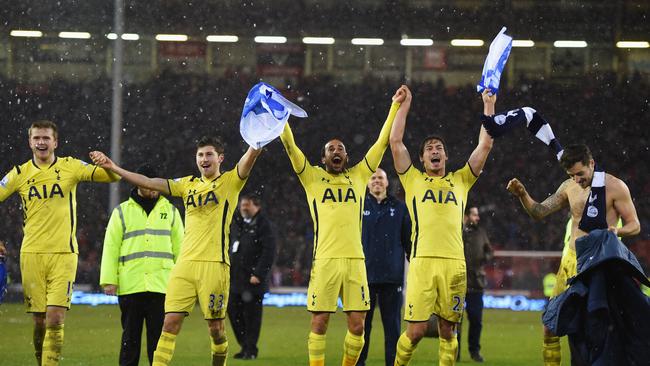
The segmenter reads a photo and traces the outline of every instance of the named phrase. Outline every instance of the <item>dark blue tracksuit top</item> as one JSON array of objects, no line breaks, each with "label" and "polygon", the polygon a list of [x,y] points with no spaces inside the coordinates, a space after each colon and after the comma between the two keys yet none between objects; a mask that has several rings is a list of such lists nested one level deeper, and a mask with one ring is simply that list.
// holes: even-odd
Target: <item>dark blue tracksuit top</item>
[{"label": "dark blue tracksuit top", "polygon": [[406,205],[401,201],[390,195],[378,204],[375,197],[367,192],[364,205],[362,232],[362,240],[368,279],[369,284],[389,283],[396,284],[402,284],[404,275],[404,264],[405,252],[410,254],[411,244],[411,222]]}]

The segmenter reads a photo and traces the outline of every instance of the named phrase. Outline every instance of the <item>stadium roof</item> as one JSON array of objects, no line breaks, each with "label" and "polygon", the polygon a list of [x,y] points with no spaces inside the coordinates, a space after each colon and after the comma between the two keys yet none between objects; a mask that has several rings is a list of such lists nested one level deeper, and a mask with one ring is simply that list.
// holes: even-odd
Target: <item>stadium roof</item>
[{"label": "stadium roof", "polygon": [[[207,0],[194,1],[162,0],[143,1],[126,0],[126,32],[143,34],[178,33],[202,37],[212,34],[233,34],[250,38],[258,35],[281,34],[290,38],[301,38],[305,36],[319,36],[339,38],[372,37],[400,40],[405,34],[411,38],[430,38],[436,40],[449,40],[455,38],[470,38],[489,39],[493,34],[485,35],[485,29],[500,29],[504,24],[515,38],[548,41],[560,39],[584,39],[591,42],[612,42],[620,40],[647,40],[650,29],[650,2],[637,0],[625,1],[568,1],[564,0],[532,1],[505,0],[497,4],[471,0],[460,1],[442,0],[437,1],[415,0],[366,1],[268,0],[261,1]],[[112,33],[114,2],[107,0],[66,0],[47,2],[36,0],[20,0],[0,9],[0,31],[6,34],[15,29],[35,29],[48,32],[81,31],[97,34]]]}]

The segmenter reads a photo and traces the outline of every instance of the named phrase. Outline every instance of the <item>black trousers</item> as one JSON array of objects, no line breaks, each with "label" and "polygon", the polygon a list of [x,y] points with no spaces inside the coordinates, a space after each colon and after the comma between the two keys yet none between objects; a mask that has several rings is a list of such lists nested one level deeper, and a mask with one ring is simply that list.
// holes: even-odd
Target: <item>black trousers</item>
[{"label": "black trousers", "polygon": [[369,284],[370,302],[370,308],[366,315],[364,339],[365,343],[356,366],[365,366],[369,348],[369,341],[372,328],[372,323],[375,307],[379,305],[384,333],[385,361],[386,366],[393,366],[396,353],[396,348],[398,340],[400,336],[401,324],[401,311],[403,300],[402,284]]},{"label": "black trousers", "polygon": [[[483,292],[468,292],[466,295],[465,309],[467,313],[467,320],[469,321],[468,340],[468,347],[470,354],[480,353],[480,336],[482,329],[483,298]],[[458,324],[458,353],[460,356],[461,340],[461,332],[462,324]]]},{"label": "black trousers", "polygon": [[262,319],[262,306],[263,294],[255,294],[248,292],[244,293],[231,293],[229,298],[228,309],[228,316],[237,340],[243,352],[249,354],[257,356],[258,352],[257,344],[260,332]]},{"label": "black trousers", "polygon": [[121,310],[122,338],[119,360],[119,366],[138,366],[141,349],[141,338],[143,327],[143,322],[146,322],[147,352],[150,366],[151,365],[155,349],[162,330],[164,319],[164,309],[165,295],[161,293],[145,292],[118,296],[119,305]]}]

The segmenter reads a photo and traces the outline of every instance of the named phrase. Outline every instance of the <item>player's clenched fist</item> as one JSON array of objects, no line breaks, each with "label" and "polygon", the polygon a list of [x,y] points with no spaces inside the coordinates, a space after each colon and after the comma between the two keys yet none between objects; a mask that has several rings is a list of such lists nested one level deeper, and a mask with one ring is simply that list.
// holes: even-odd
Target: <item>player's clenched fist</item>
[{"label": "player's clenched fist", "polygon": [[113,163],[104,153],[97,151],[92,151],[89,155],[94,164],[106,169],[110,169],[112,167]]},{"label": "player's clenched fist", "polygon": [[89,156],[94,164],[99,165],[103,163],[104,161],[105,155],[102,153],[98,151],[91,151],[89,154]]},{"label": "player's clenched fist", "polygon": [[487,88],[482,92],[482,97],[483,103],[490,104],[495,104],[497,99],[497,95],[495,94],[491,94],[491,90]]},{"label": "player's clenched fist", "polygon": [[407,86],[406,85],[402,85],[396,92],[392,98],[392,101],[396,103],[400,103],[401,104],[406,102],[410,102],[412,98],[411,93]]},{"label": "player's clenched fist", "polygon": [[512,178],[509,182],[507,186],[507,190],[517,197],[519,197],[523,196],[526,192],[526,190],[524,186],[517,178]]}]

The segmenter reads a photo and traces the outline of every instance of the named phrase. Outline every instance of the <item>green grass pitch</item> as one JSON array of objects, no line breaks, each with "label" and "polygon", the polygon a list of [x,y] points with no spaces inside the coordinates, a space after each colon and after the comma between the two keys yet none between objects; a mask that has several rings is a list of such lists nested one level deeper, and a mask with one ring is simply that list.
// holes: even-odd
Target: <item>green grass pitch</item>
[{"label": "green grass pitch", "polygon": [[[65,325],[65,341],[61,366],[83,365],[100,366],[118,364],[120,334],[120,315],[118,306],[88,306],[76,305],[68,312]],[[486,360],[485,365],[497,365],[501,366],[541,364],[541,345],[542,341],[541,312],[516,312],[505,310],[486,310],[484,314],[484,325],[482,337],[482,353]],[[245,361],[229,359],[227,365],[266,366],[281,366],[308,365],[306,342],[309,324],[309,314],[305,308],[287,307],[283,308],[265,308],[262,329],[259,344],[259,359]],[[32,342],[32,321],[21,304],[0,304],[0,364],[8,366],[28,366],[35,365]],[[208,329],[197,308],[191,316],[185,321],[178,340],[172,365],[192,366],[210,364]],[[331,317],[328,333],[326,360],[327,365],[339,365],[341,361],[342,347],[346,324],[344,315],[339,312]],[[415,366],[437,365],[438,339],[425,338],[419,345],[411,364]],[[383,366],[383,334],[379,314],[375,313],[368,366]],[[467,329],[464,325],[461,364],[475,364],[469,357],[466,340]],[[229,327],[227,331],[230,348],[230,357],[240,350]],[[563,339],[563,365],[569,365],[568,345]],[[140,365],[146,365],[146,355],[142,354]]]}]

